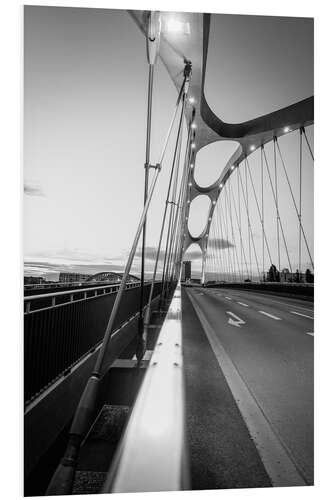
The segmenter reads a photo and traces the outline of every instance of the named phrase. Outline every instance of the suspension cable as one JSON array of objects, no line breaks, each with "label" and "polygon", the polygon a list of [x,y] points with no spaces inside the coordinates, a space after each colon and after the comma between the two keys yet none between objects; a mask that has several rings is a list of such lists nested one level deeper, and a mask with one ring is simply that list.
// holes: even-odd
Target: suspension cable
[{"label": "suspension cable", "polygon": [[227,265],[228,269],[228,281],[232,281],[232,265],[230,256],[229,237],[228,227],[226,215],[226,208],[225,197],[223,197],[224,204],[224,208],[223,206],[221,212],[222,228],[224,223],[225,231],[226,252]]},{"label": "suspension cable", "polygon": [[[231,184],[231,190],[234,207],[235,208],[236,220],[239,231],[241,245],[241,249],[243,254],[244,262],[246,270],[247,276],[249,277],[248,267],[244,249],[243,240],[241,231],[240,222],[238,219],[238,217],[236,209],[236,204],[233,189]],[[237,170],[238,172],[238,167]]]},{"label": "suspension cable", "polygon": [[169,203],[171,207],[169,211],[169,219],[165,251],[163,268],[162,279],[162,291],[160,299],[160,305],[164,296],[165,290],[165,284],[167,277],[167,269],[168,255],[170,243],[170,239],[172,223],[175,200],[175,197],[177,182],[175,179],[178,174],[179,163],[178,158],[178,152],[180,145],[180,141],[182,129],[183,120],[184,112],[184,105],[185,101],[183,98],[181,114],[177,133],[176,144],[174,153],[173,158],[173,164],[175,164],[175,176],[173,180],[173,185],[171,199]]},{"label": "suspension cable", "polygon": [[314,269],[314,265],[307,239],[304,229],[302,221],[301,221],[296,201],[292,188],[284,160],[281,152],[280,147],[278,140],[277,141],[277,148],[281,161],[289,188],[291,195],[294,207],[299,221],[303,236],[304,240],[311,263],[312,268]]},{"label": "suspension cable", "polygon": [[228,269],[229,281],[232,281],[232,266],[230,256],[229,240],[228,227],[226,215],[226,209],[225,196],[224,198],[224,206],[221,211],[222,221],[224,222],[225,232],[225,239],[227,246]]},{"label": "suspension cable", "polygon": [[[171,282],[176,281],[176,276],[178,275],[178,271],[180,255],[180,251],[182,236],[184,230],[183,225],[183,217],[182,217],[184,206],[184,196],[185,196],[188,183],[187,181],[188,173],[188,164],[186,161],[186,154],[185,159],[182,175],[181,183],[178,195],[178,200],[176,204],[176,210],[174,228],[174,236],[173,240],[171,264],[170,274]],[[188,134],[188,139],[189,141],[190,134]]]},{"label": "suspension cable", "polygon": [[232,236],[234,247],[234,254],[236,257],[236,261],[237,261],[239,280],[240,278],[240,268],[238,254],[236,242],[235,237],[234,227],[232,214],[231,201],[231,194],[230,196],[231,188],[230,189],[231,182],[231,177],[228,183],[228,186],[229,194],[226,190],[226,196],[229,202],[229,211],[231,224]]},{"label": "suspension cable", "polygon": [[[144,184],[144,197],[143,201],[145,205],[148,196],[149,176],[151,145],[152,108],[153,100],[153,93],[154,71],[159,50],[161,26],[160,21],[160,13],[155,11],[149,13],[148,31],[146,39],[147,58],[149,67],[148,82],[147,110],[146,131],[145,165]],[[145,218],[142,229],[142,243],[141,266],[141,285],[140,294],[139,317],[138,326],[139,332],[138,347],[140,344],[140,337],[142,337],[143,331],[143,313],[144,291],[145,265],[146,226],[147,222]]]},{"label": "suspension cable", "polygon": [[[267,159],[264,146],[262,146],[265,163],[266,164],[266,168],[269,178],[271,188],[275,205],[276,207],[276,201],[275,196],[274,189],[269,168]],[[292,268],[289,254],[287,245],[283,228],[282,223],[280,216],[279,215],[279,220],[281,231],[283,238],[285,248],[289,265],[291,273],[292,273]]]},{"label": "suspension cable", "polygon": [[[248,230],[248,237],[249,259],[249,266],[251,278],[251,281],[253,278],[252,264],[251,243],[251,228],[249,214],[248,190],[248,172],[247,174],[248,166],[245,158],[245,193],[246,197],[245,198],[245,204],[247,216]],[[241,186],[242,184],[242,179],[241,172],[240,174]],[[244,196],[243,186],[242,186],[243,196]]]},{"label": "suspension cable", "polygon": [[[264,241],[265,237],[264,222],[264,179],[263,158],[263,151],[261,147],[260,151],[261,171],[261,212],[262,234],[262,254],[263,276],[263,281],[265,281],[265,262]],[[270,259],[271,261],[270,252],[269,254]],[[267,240],[266,243],[267,245]]]},{"label": "suspension cable", "polygon": [[[174,171],[175,164],[173,163],[170,175],[167,192],[164,211],[162,221],[157,251],[156,254],[155,262],[150,290],[147,306],[145,313],[144,320],[144,340],[146,343],[147,335],[147,331],[150,320],[151,305],[156,277],[162,241],[165,225],[167,212],[169,204],[169,200]],[[189,148],[190,136],[190,132],[189,130],[187,142],[185,157],[185,162],[188,152]]]},{"label": "suspension cable", "polygon": [[[234,253],[232,249],[234,247],[230,247],[230,243],[233,244],[233,243],[234,242],[229,240],[232,239],[231,216],[229,208],[229,206],[227,193],[227,189],[225,189],[225,197],[224,195],[225,200],[226,214],[226,218],[228,222],[228,247],[230,250],[230,258],[232,267],[233,279],[235,282],[236,280],[236,270],[235,257]],[[230,176],[227,182],[228,184],[230,181]]]},{"label": "suspension cable", "polygon": [[[180,157],[182,138],[183,128],[183,120],[181,120],[180,129],[179,144],[177,152],[176,167],[173,190],[173,194],[172,198],[173,202],[171,208],[170,214],[171,224],[170,243],[168,252],[168,256],[166,270],[166,282],[170,281],[171,275],[171,263],[174,256],[174,244],[176,233],[177,213],[179,205],[176,208],[176,200],[178,184],[179,173]],[[168,289],[168,286],[165,287]]]},{"label": "suspension cable", "polygon": [[300,131],[300,138],[299,159],[299,278],[301,281],[301,271],[302,241],[302,230],[301,226],[302,214],[302,156],[303,148],[302,133],[303,131],[301,126]]},{"label": "suspension cable", "polygon": [[220,197],[215,210],[216,214],[216,221],[215,225],[216,225],[218,236],[221,242],[220,248],[219,251],[220,271],[221,281],[225,281],[224,277],[223,279],[225,267],[224,257],[223,238],[220,216],[221,204],[221,197]]},{"label": "suspension cable", "polygon": [[47,495],[58,494],[69,494],[71,492],[80,446],[90,427],[93,419],[98,395],[101,372],[110,338],[111,338],[114,323],[126,285],[141,233],[154,192],[161,169],[162,162],[183,93],[185,82],[185,76],[178,96],[175,109],[167,135],[166,139],[163,146],[159,162],[156,166],[152,180],[148,190],[147,199],[141,215],[122,278],[105,331],[102,342],[93,371],[88,380],[75,412],[74,418],[69,433],[69,438],[66,450],[62,459],[52,478],[47,491]]},{"label": "suspension cable", "polygon": [[[248,204],[248,198],[246,201],[245,195],[244,188],[241,176],[240,175],[240,180],[241,188],[243,196],[244,203],[247,213],[248,222],[249,238],[249,245],[252,243],[255,259],[257,267],[258,275],[259,277],[260,273],[259,266],[256,249],[255,247],[253,234],[251,222],[249,213]],[[245,165],[248,167],[247,157],[245,157]],[[251,279],[252,277],[252,269],[251,271]],[[250,266],[251,264],[251,258],[250,260]]]},{"label": "suspension cable", "polygon": [[[233,244],[234,245],[234,237],[232,225],[232,215],[230,209],[230,205],[228,195],[228,191],[227,184],[230,184],[231,180],[230,175],[229,178],[225,186],[225,195],[226,215],[227,219],[229,215],[228,228],[229,226],[228,235],[228,247],[230,246],[229,243]],[[235,256],[234,247],[235,246],[231,246],[230,249],[232,266],[233,270],[233,278],[235,282],[236,280],[236,263]],[[230,243],[230,238],[232,241]]]},{"label": "suspension cable", "polygon": [[[241,213],[240,194],[240,175],[239,166],[238,164],[237,173],[237,185],[238,209],[239,225],[239,229],[240,239],[242,243],[242,220]],[[243,246],[243,251],[244,265],[246,261],[246,267],[248,279],[250,278],[249,273],[247,267],[247,262],[246,260],[244,247]],[[243,266],[242,264],[242,268],[243,270]],[[242,256],[242,251],[241,254]],[[244,275],[243,278],[244,280]]]},{"label": "suspension cable", "polygon": [[212,232],[211,248],[212,256],[212,273],[211,277],[213,281],[215,277],[216,267],[216,259],[215,252],[216,238],[214,228],[214,226],[213,225]]},{"label": "suspension cable", "polygon": [[219,254],[220,263],[221,275],[221,281],[225,281],[225,275],[224,277],[225,269],[226,265],[225,264],[223,244],[223,233],[221,225],[221,219],[220,215],[221,205],[221,198],[220,198],[215,209],[214,214],[214,218],[212,219],[212,223],[211,228],[215,225],[217,230],[218,236],[220,238],[221,242],[221,246]]},{"label": "suspension cable", "polygon": [[313,152],[311,148],[310,143],[309,143],[307,135],[304,127],[301,127],[303,132],[304,137],[305,137],[308,148],[313,161],[314,161],[314,157]]},{"label": "suspension cable", "polygon": [[277,171],[276,150],[276,137],[274,137],[273,140],[274,163],[275,188],[276,206],[276,222],[277,240],[278,262],[278,267],[279,273],[281,270],[281,265],[280,248],[280,244],[279,223],[279,209],[278,190]]},{"label": "suspension cable", "polygon": [[[180,201],[178,198],[178,203],[176,202],[176,198],[178,186],[179,171],[180,153],[181,149],[182,133],[181,129],[180,142],[180,146],[178,150],[177,157],[177,166],[175,180],[175,186],[174,199],[172,207],[172,211],[171,234],[167,265],[166,272],[166,289],[168,290],[172,280],[172,272],[173,264],[175,257],[175,245],[177,240],[178,222],[178,217]],[[180,191],[179,189],[179,194],[181,194]]]},{"label": "suspension cable", "polygon": [[[251,169],[249,167],[250,181],[252,186],[254,197],[255,199],[259,217],[262,227],[262,231],[263,255],[264,257],[264,246],[266,243],[266,246],[270,261],[271,265],[273,264],[269,247],[267,239],[265,230],[264,229],[264,221],[263,214],[260,210],[258,199],[255,188],[252,175],[251,173]],[[262,171],[262,178],[261,176],[262,182],[262,212],[264,207],[263,202],[263,169]],[[264,271],[264,263],[263,265],[263,273]]]}]

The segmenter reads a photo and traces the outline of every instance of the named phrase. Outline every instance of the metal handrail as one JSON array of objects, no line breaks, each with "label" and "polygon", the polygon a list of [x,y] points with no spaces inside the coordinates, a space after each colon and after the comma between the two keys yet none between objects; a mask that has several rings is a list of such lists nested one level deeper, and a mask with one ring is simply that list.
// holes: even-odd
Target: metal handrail
[{"label": "metal handrail", "polygon": [[81,286],[85,284],[85,282],[79,281],[75,281],[71,282],[58,282],[38,283],[25,283],[24,286],[25,289],[31,289],[42,288],[40,289],[47,288],[53,288],[51,287],[61,288],[67,286],[69,287],[74,286]]},{"label": "metal handrail", "polygon": [[181,288],[179,282],[166,317],[156,343],[156,346],[135,403],[126,429],[106,478],[102,491],[103,493],[157,491],[172,491],[189,489],[189,474],[185,425],[185,397],[182,343],[181,310]]},{"label": "metal handrail", "polygon": [[[60,296],[77,294],[87,292],[92,292],[96,290],[101,290],[110,288],[114,288],[118,289],[121,284],[111,284],[103,286],[99,286],[87,288],[83,288],[58,292],[54,292],[50,293],[36,295],[24,296],[24,302],[36,300],[45,299],[51,298],[55,296]],[[141,282],[130,282],[125,286],[128,288],[134,288],[140,286]],[[145,281],[145,283],[149,283],[149,281]]]}]

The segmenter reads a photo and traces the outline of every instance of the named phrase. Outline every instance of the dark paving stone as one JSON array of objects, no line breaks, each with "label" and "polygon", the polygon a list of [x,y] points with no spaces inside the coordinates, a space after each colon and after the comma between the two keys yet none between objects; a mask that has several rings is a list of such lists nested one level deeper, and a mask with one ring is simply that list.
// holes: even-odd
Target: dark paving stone
[{"label": "dark paving stone", "polygon": [[73,494],[77,495],[82,494],[95,494],[99,493],[104,483],[106,476],[106,472],[82,471],[77,471],[75,474],[75,480],[73,490]]},{"label": "dark paving stone", "polygon": [[102,409],[94,425],[82,447],[80,453],[78,465],[77,469],[81,471],[105,472],[108,470],[125,426],[129,412],[129,408],[125,406],[121,406],[105,405]]}]

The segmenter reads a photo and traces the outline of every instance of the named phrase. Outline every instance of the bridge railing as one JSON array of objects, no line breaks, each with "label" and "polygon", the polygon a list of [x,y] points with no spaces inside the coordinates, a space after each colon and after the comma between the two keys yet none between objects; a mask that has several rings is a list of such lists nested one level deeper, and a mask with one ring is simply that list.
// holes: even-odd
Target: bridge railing
[{"label": "bridge railing", "polygon": [[[118,290],[118,285],[108,285],[100,287],[37,295],[24,298],[25,309],[24,316],[24,354],[25,358],[24,375],[24,392],[25,402],[28,403],[60,377],[69,372],[74,365],[87,354],[94,351],[102,340],[103,336]],[[126,287],[126,296],[119,309],[114,326],[114,331],[138,314],[140,302],[140,283],[128,283]],[[144,304],[148,299],[150,288],[150,283],[146,283],[144,287]],[[161,283],[155,283],[154,298],[161,293]]]},{"label": "bridge railing", "polygon": [[189,489],[189,467],[186,432],[182,330],[181,321],[182,317],[181,288],[178,284],[156,343],[154,351],[131,413],[129,421],[107,475],[103,488],[101,493],[114,493],[160,491],[172,491]]},{"label": "bridge railing", "polygon": [[[36,294],[24,297],[24,313],[29,313],[36,310],[43,309],[74,301],[85,300],[109,293],[113,293],[118,291],[120,285],[118,284],[112,284],[98,285],[94,287],[81,287],[74,290],[68,290],[56,292]],[[130,282],[126,284],[126,289],[139,287],[141,282]]]}]

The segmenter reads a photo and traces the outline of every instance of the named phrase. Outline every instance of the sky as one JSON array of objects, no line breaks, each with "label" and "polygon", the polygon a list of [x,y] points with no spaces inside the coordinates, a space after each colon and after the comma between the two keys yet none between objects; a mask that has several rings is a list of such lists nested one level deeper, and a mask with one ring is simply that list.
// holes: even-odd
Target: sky
[{"label": "sky", "polygon": [[[121,271],[134,235],[143,198],[147,73],[145,39],[126,11],[117,10],[24,6],[24,242],[25,274],[44,276],[55,280],[59,271],[97,272],[103,270]],[[217,115],[229,122],[243,121],[290,104],[313,94],[313,22],[309,19],[238,16],[216,14],[212,16],[205,91],[207,101]],[[171,116],[176,97],[176,91],[163,65],[160,61],[156,68],[153,111],[152,162],[156,162]],[[147,230],[148,260],[147,271],[151,270],[161,222],[172,150],[168,150],[149,217]],[[198,153],[195,176],[204,185],[208,185],[218,176],[234,145],[217,143]],[[308,212],[306,220],[310,237],[313,241],[313,175],[309,168],[304,183]],[[200,232],[205,213],[203,201],[198,200],[190,211],[190,230]],[[201,269],[197,251],[191,255],[195,270]],[[134,275],[139,273],[139,251],[132,268]],[[294,144],[286,145],[292,160]]]}]

